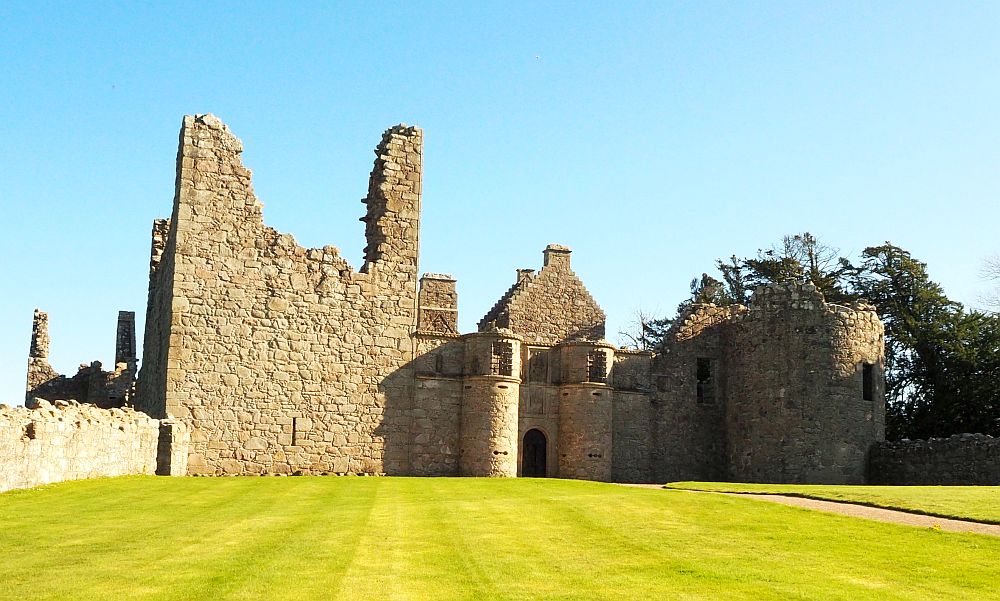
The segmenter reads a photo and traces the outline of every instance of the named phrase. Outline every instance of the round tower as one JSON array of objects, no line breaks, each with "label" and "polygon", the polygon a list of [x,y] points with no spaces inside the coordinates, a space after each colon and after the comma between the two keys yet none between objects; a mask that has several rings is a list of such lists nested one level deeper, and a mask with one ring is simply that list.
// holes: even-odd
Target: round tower
[{"label": "round tower", "polygon": [[517,473],[518,413],[520,379],[520,350],[521,338],[508,330],[494,329],[490,331],[464,335],[465,350],[459,462],[460,474],[465,476],[515,477]]},{"label": "round tower", "polygon": [[559,345],[561,359],[559,397],[559,473],[561,477],[605,481],[611,480],[612,456],[612,389],[608,382],[614,358],[614,346],[604,341],[571,341]]},{"label": "round tower", "polygon": [[858,484],[865,482],[869,450],[873,443],[884,439],[884,328],[873,307],[865,305],[843,306],[826,303],[820,291],[810,283],[782,283],[759,288],[751,300],[748,313],[736,323],[727,357],[727,430],[728,477],[734,481],[751,482]]}]

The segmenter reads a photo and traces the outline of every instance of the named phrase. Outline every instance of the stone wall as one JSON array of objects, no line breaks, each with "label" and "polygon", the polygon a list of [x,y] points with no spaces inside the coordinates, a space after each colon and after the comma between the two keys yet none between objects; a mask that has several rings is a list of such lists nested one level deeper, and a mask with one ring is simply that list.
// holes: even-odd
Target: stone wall
[{"label": "stone wall", "polygon": [[[179,137],[176,186],[171,217],[153,223],[143,367],[136,386],[135,407],[162,421],[156,452],[172,474],[185,462],[176,453],[185,448],[188,474],[347,473],[514,475],[522,470],[526,445],[531,475],[648,481],[680,479],[730,479],[784,482],[858,482],[863,478],[868,449],[884,432],[882,325],[871,308],[828,305],[814,287],[789,284],[759,289],[750,307],[697,306],[673,328],[658,354],[620,351],[604,342],[605,314],[570,267],[570,249],[554,243],[545,248],[542,270],[518,269],[516,281],[479,323],[479,333],[459,335],[456,280],[444,274],[417,275],[422,176],[422,131],[402,124],[388,129],[377,146],[366,199],[364,264],[355,271],[333,246],[308,249],[267,226],[242,157],[242,143],[213,115],[185,116]],[[99,403],[114,396],[135,370],[134,322],[123,312],[116,337],[116,370],[109,375],[95,363],[73,378],[62,378],[47,364],[47,316],[38,313],[29,364],[28,389]]]},{"label": "stone wall", "polygon": [[927,440],[908,440],[878,443],[872,449],[869,468],[869,480],[871,484],[901,485],[1000,485],[1000,439],[981,434],[960,434],[945,439],[935,438]]},{"label": "stone wall", "polygon": [[[864,305],[850,308],[825,303],[822,295],[813,285],[789,283],[758,288],[751,300],[748,313],[734,322],[725,354],[726,434],[728,479],[747,482],[826,483],[859,484],[865,482],[869,448],[884,439],[883,326],[872,307]],[[866,393],[863,381],[867,376],[871,388]]]},{"label": "stone wall", "polygon": [[565,340],[580,339],[599,340],[604,338],[605,314],[570,267],[570,248],[556,244],[549,244],[544,252],[544,264],[542,270],[536,274],[531,269],[519,269],[517,281],[478,324],[481,331],[493,324],[497,327],[509,329],[522,336],[527,343],[552,345]]},{"label": "stone wall", "polygon": [[367,197],[365,265],[355,272],[332,246],[308,250],[263,224],[262,207],[253,192],[249,171],[241,163],[242,144],[214,115],[185,116],[179,144],[177,188],[171,220],[154,225],[149,313],[144,346],[148,353],[140,378],[139,407],[158,417],[173,415],[191,427],[190,473],[216,474],[323,472],[407,473],[413,380],[408,364],[412,358],[417,307],[417,240],[420,203],[422,134],[419,129],[399,125],[386,131],[377,149]]},{"label": "stone wall", "polygon": [[156,420],[130,409],[102,409],[69,401],[48,402],[42,399],[33,399],[28,407],[9,407],[0,404],[0,491],[34,486],[67,480],[137,474],[182,474],[187,453],[185,445],[186,433],[180,424]]},{"label": "stone wall", "polygon": [[57,372],[48,362],[50,343],[48,328],[48,315],[37,308],[34,312],[32,334],[29,352],[25,399],[70,400],[92,404],[103,408],[122,407],[131,401],[137,366],[134,332],[134,312],[119,311],[115,350],[116,364],[113,371],[104,371],[100,361],[81,364],[74,376],[68,377]]},{"label": "stone wall", "polygon": [[724,358],[733,321],[741,314],[742,307],[718,307],[711,305],[697,305],[669,331],[664,349],[653,360],[651,379],[654,389],[654,405],[652,409],[652,479],[656,481],[685,480],[720,480],[726,477],[725,451],[726,365]]}]

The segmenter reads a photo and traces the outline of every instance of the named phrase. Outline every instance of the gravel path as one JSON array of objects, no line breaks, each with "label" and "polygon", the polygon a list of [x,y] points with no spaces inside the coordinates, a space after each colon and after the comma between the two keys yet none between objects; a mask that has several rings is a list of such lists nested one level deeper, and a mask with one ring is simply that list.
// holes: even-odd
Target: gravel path
[{"label": "gravel path", "polygon": [[[996,536],[1000,536],[1000,525],[986,524],[977,522],[929,516],[896,510],[886,509],[844,502],[829,501],[790,496],[743,493],[734,493],[687,491],[704,494],[718,494],[736,497],[746,497],[769,502],[844,515],[859,518],[929,528],[938,527],[942,530],[954,532],[969,532]],[[631,485],[631,486],[664,489],[661,485],[650,484],[646,485]]]}]

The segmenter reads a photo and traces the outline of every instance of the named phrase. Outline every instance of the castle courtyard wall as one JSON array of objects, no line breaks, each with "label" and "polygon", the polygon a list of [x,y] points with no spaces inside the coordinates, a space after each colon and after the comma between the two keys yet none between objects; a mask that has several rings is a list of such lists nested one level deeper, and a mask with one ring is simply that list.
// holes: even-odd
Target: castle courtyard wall
[{"label": "castle courtyard wall", "polygon": [[185,472],[183,463],[187,456],[186,433],[180,424],[157,420],[130,409],[101,409],[91,405],[61,400],[53,403],[39,398],[29,403],[33,408],[0,406],[0,492],[17,488],[25,488],[69,480],[111,476],[164,474],[179,475]]}]

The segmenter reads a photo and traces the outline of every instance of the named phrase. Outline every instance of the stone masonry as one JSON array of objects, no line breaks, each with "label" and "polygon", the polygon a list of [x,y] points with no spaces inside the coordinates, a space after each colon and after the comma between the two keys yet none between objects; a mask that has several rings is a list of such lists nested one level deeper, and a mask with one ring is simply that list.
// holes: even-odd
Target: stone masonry
[{"label": "stone masonry", "polygon": [[960,434],[945,438],[934,438],[927,440],[908,440],[878,443],[872,450],[870,465],[870,480],[873,484],[896,485],[1000,485],[1000,439],[981,434]]},{"label": "stone masonry", "polygon": [[[265,225],[239,141],[219,119],[210,114],[184,117],[180,135],[172,216],[153,222],[143,363],[129,404],[160,422],[161,457],[195,475],[328,473],[564,477],[636,482],[687,479],[850,483],[863,482],[871,446],[884,438],[883,329],[872,306],[832,306],[811,285],[778,285],[757,290],[748,307],[699,306],[676,324],[665,347],[654,353],[615,348],[604,340],[605,314],[572,269],[570,248],[552,243],[544,249],[542,269],[517,268],[514,283],[480,321],[477,333],[459,333],[457,283],[450,275],[429,273],[418,279],[418,249],[423,153],[421,129],[400,125],[388,129],[377,146],[366,199],[364,264],[355,271],[333,246],[309,249]],[[58,377],[46,369],[45,314],[38,314],[29,363],[29,389]],[[118,336],[126,369],[135,369],[127,319]],[[182,436],[186,445],[161,443]]]},{"label": "stone masonry", "polygon": [[0,492],[16,488],[24,488],[67,480],[95,477],[158,473],[180,475],[186,471],[184,463],[187,455],[186,434],[182,424],[156,420],[130,409],[103,409],[73,401],[56,401],[52,404],[42,398],[29,401],[30,408],[0,405]]},{"label": "stone masonry", "polygon": [[76,375],[69,378],[56,372],[48,362],[49,345],[48,314],[36,309],[34,317],[27,376],[26,399],[39,398],[51,400],[74,400],[95,405],[102,408],[121,407],[130,402],[137,370],[137,357],[135,345],[134,313],[126,311],[119,312],[115,357],[116,363],[114,371],[103,371],[101,362],[95,360],[89,364],[81,364]]}]

